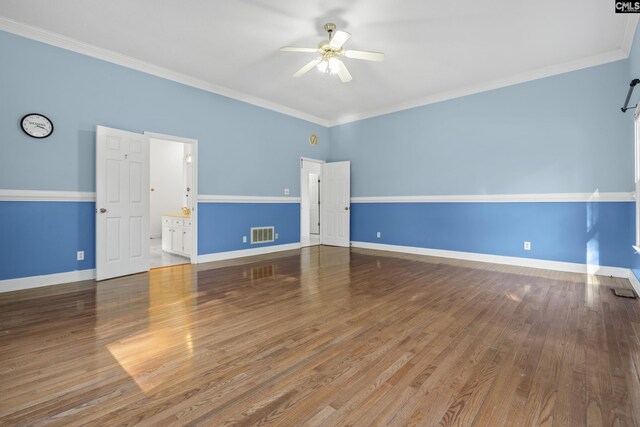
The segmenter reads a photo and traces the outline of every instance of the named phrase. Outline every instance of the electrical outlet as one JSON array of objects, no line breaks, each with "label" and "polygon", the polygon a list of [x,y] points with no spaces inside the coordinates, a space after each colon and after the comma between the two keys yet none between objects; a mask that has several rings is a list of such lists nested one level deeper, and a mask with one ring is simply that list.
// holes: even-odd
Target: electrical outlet
[{"label": "electrical outlet", "polygon": [[288,188],[284,188],[284,195],[290,195],[290,189]]},{"label": "electrical outlet", "polygon": [[529,251],[531,250],[531,242],[525,241],[524,244],[524,250]]},{"label": "electrical outlet", "polygon": [[275,240],[279,239],[278,238],[278,233],[275,233]]},{"label": "electrical outlet", "polygon": [[84,251],[77,251],[77,260],[80,261],[84,260]]},{"label": "electrical outlet", "polygon": [[381,232],[378,231],[376,234],[376,236],[377,238],[381,238]]},{"label": "electrical outlet", "polygon": [[242,242],[245,243],[247,242],[247,236],[243,236],[242,238]]}]

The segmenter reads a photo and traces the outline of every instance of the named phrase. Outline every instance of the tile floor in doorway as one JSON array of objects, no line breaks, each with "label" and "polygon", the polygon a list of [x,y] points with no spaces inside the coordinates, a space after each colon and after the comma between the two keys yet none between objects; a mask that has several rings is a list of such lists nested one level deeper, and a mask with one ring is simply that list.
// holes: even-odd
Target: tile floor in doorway
[{"label": "tile floor in doorway", "polygon": [[185,264],[190,262],[189,258],[168,253],[162,250],[162,242],[161,238],[150,238],[150,267],[153,268],[163,267],[182,264]]}]

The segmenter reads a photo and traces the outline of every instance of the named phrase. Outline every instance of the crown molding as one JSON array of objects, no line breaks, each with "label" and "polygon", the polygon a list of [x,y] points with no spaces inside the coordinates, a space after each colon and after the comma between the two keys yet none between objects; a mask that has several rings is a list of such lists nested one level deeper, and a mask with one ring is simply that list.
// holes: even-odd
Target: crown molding
[{"label": "crown molding", "polygon": [[639,19],[638,15],[634,14],[628,14],[625,29],[623,40],[621,46],[621,50],[626,53],[627,58],[629,56],[632,46],[638,23]]},{"label": "crown molding", "polygon": [[514,85],[583,69],[628,58],[628,53],[620,49],[556,65],[550,66],[508,77],[439,93],[412,100],[386,108],[374,110],[367,112],[344,116],[330,123],[330,127],[349,123],[375,117],[410,109],[450,100]]},{"label": "crown molding", "polygon": [[187,75],[122,54],[85,43],[78,40],[6,18],[0,16],[0,30],[71,51],[115,64],[179,83],[240,101],[327,127],[329,126],[329,121],[307,113],[279,104],[207,82]]},{"label": "crown molding", "polygon": [[631,13],[625,25],[624,37],[620,49],[565,63],[550,66],[508,77],[435,94],[415,99],[389,107],[356,114],[346,115],[334,120],[329,120],[260,98],[217,85],[113,51],[101,48],[55,33],[0,16],[0,30],[115,64],[233,99],[323,126],[331,127],[449,100],[505,87],[620,60],[626,59],[629,55],[639,18]]},{"label": "crown molding", "polygon": [[386,196],[364,197],[351,197],[351,203],[448,203],[460,202],[471,203],[514,203],[547,202],[634,202],[634,193],[630,192],[607,192],[605,193],[595,192],[593,193],[559,193],[537,194],[508,194],[486,195],[447,195],[425,196]]}]

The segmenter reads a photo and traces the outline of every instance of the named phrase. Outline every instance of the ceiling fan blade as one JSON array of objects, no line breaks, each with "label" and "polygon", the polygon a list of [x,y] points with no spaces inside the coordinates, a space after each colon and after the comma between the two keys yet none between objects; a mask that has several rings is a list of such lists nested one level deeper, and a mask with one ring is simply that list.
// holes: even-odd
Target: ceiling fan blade
[{"label": "ceiling fan blade", "polygon": [[330,48],[338,49],[342,47],[351,36],[351,34],[343,31],[336,31],[331,40],[329,44]]},{"label": "ceiling fan blade", "polygon": [[352,77],[345,64],[341,61],[340,60],[340,65],[338,71],[338,75],[341,81],[344,83],[348,82],[352,80]]},{"label": "ceiling fan blade", "polygon": [[288,46],[280,48],[280,51],[287,52],[316,52],[319,50],[316,48],[309,48],[293,47]]},{"label": "ceiling fan blade", "polygon": [[299,77],[305,74],[320,63],[322,60],[322,58],[316,58],[308,63],[300,69],[295,73],[294,72],[293,77]]},{"label": "ceiling fan blade", "polygon": [[348,50],[343,53],[348,58],[365,60],[372,61],[378,61],[380,62],[384,60],[384,53],[378,52],[359,51],[355,50]]}]

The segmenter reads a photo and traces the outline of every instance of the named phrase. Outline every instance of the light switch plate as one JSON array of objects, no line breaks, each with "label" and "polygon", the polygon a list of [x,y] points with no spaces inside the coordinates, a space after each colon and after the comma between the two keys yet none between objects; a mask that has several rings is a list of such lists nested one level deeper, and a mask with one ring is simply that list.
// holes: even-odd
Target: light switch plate
[{"label": "light switch plate", "polygon": [[288,188],[284,188],[284,195],[290,195],[290,189]]},{"label": "light switch plate", "polygon": [[247,241],[247,236],[243,236],[242,241],[244,243],[248,242]]},{"label": "light switch plate", "polygon": [[84,260],[84,251],[77,251],[77,260],[80,261]]},{"label": "light switch plate", "polygon": [[524,244],[524,250],[529,251],[531,250],[531,242],[525,241]]},{"label": "light switch plate", "polygon": [[377,238],[381,238],[381,232],[378,231],[376,234],[376,236]]}]

